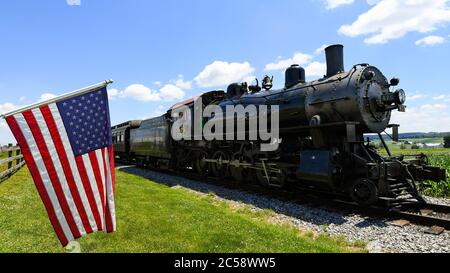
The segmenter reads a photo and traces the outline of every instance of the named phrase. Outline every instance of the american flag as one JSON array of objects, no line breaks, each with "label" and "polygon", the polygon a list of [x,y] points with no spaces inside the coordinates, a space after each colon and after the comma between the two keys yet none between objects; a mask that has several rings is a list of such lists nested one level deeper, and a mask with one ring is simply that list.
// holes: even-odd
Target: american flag
[{"label": "american flag", "polygon": [[97,231],[113,232],[116,228],[114,194],[115,183],[114,168],[114,163],[107,91],[105,86],[84,92],[82,94],[54,100],[50,103],[43,104],[5,117],[7,122],[21,149],[28,167],[40,196],[44,204],[53,227],[62,245],[65,246],[71,241],[87,234]]}]

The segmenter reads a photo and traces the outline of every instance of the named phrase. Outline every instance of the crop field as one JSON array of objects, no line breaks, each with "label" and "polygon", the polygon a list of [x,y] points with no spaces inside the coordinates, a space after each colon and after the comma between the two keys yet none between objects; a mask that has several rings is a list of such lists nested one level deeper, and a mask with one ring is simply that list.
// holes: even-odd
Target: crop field
[{"label": "crop field", "polygon": [[[444,148],[412,149],[411,146],[413,145],[403,145],[403,147],[398,143],[386,142],[392,154],[396,156],[401,155],[406,155],[423,154],[427,155],[430,165],[439,167],[443,168],[447,170],[447,181],[438,183],[434,182],[429,182],[430,188],[426,189],[424,193],[427,195],[437,197],[450,197],[450,176],[449,178],[450,170],[450,148]],[[409,140],[421,143],[439,143],[443,141],[440,137],[437,139],[413,139]],[[380,153],[386,155],[386,150],[379,148]]]}]

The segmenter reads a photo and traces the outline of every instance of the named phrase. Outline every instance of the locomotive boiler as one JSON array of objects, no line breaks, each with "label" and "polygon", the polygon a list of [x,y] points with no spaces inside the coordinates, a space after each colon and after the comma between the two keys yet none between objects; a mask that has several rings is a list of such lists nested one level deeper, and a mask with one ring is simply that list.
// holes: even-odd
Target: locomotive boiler
[{"label": "locomotive boiler", "polygon": [[[199,97],[182,102],[169,109],[163,116],[139,122],[129,122],[113,127],[113,135],[117,157],[135,161],[139,165],[198,172],[202,175],[221,177],[228,176],[238,183],[251,183],[255,180],[265,186],[309,189],[330,192],[337,195],[348,196],[362,205],[370,205],[378,202],[393,206],[408,202],[424,202],[420,190],[426,180],[440,181],[446,178],[445,170],[428,166],[424,155],[409,158],[392,156],[381,135],[389,126],[397,130],[398,125],[390,125],[391,111],[405,111],[405,92],[401,89],[393,90],[399,83],[398,78],[387,79],[379,69],[368,64],[356,64],[349,71],[344,70],[343,45],[333,45],[326,48],[327,73],[320,79],[307,82],[304,68],[294,64],[286,70],[284,88],[272,91],[272,78],[266,76],[261,84],[233,83],[228,86],[227,91],[215,90],[201,95],[201,106],[197,102]],[[175,140],[171,134],[179,116],[178,109],[181,104],[192,110],[188,119],[192,124],[189,130],[212,119],[223,119],[223,132],[227,132],[226,121],[229,116],[219,115],[203,118],[199,121],[194,118],[194,108],[205,108],[214,104],[225,112],[228,106],[277,106],[279,121],[277,149],[270,151],[260,150],[263,140],[251,139],[231,140],[225,136],[211,141],[201,138]],[[378,134],[388,156],[381,156],[370,142],[364,140],[364,134]],[[241,117],[232,115],[233,119],[242,119],[248,122],[253,118],[250,111]],[[245,125],[245,135],[250,135],[250,124]]]}]

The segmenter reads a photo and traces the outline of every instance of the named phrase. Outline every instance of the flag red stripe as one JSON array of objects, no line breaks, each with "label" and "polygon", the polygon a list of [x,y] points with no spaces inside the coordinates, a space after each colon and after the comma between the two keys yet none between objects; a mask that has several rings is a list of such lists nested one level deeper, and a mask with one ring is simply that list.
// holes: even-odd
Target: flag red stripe
[{"label": "flag red stripe", "polygon": [[108,179],[108,172],[109,170],[106,163],[105,150],[105,148],[102,148],[102,155],[104,167],[104,173],[105,171],[104,177],[105,175],[106,199],[106,211],[105,215],[106,229],[107,232],[111,232],[114,231],[114,227],[113,226],[111,213],[109,203],[109,196],[108,185],[110,182]]},{"label": "flag red stripe", "polygon": [[88,153],[91,163],[94,175],[96,181],[99,194],[101,200],[102,210],[104,213],[105,211],[105,193],[103,183],[99,166],[100,166],[98,160],[97,161],[96,151],[92,151]]},{"label": "flag red stripe", "polygon": [[97,226],[97,228],[100,232],[102,229],[102,225],[100,217],[101,217],[95,201],[95,198],[92,190],[84,163],[81,155],[75,157],[76,162],[81,179],[84,186],[87,197]]},{"label": "flag red stripe", "polygon": [[45,142],[44,138],[35,118],[31,110],[23,112],[23,115],[28,125],[35,140],[46,168],[59,202],[64,215],[71,231],[75,239],[81,237],[80,231],[79,231],[69,207],[56,171],[49,152]]},{"label": "flag red stripe", "polygon": [[107,149],[109,157],[110,170],[111,176],[112,188],[114,195],[115,193],[115,167],[114,156],[114,152],[113,145],[110,145]]},{"label": "flag red stripe", "polygon": [[42,114],[45,120],[59,157],[70,191],[86,232],[87,233],[92,233],[93,231],[88,219],[86,211],[84,207],[77,187],[74,178],[64,147],[62,140],[50,109],[47,105],[40,108]]},{"label": "flag red stripe", "polygon": [[13,116],[7,116],[6,120],[20,147],[26,163],[35,183],[35,185],[42,200],[49,216],[52,225],[56,233],[58,238],[63,246],[65,246],[68,244],[68,240],[63,231],[60,223],[57,218],[55,211],[47,192],[44,185],[38,169],[32,155],[25,138],[17,123],[17,122]]}]

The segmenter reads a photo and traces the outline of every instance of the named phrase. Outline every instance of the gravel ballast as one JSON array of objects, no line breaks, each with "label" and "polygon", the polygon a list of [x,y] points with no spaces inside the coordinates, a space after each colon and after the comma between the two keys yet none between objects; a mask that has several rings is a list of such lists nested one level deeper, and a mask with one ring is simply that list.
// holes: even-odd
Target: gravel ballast
[{"label": "gravel ballast", "polygon": [[[124,172],[135,174],[159,183],[163,183],[172,187],[182,187],[200,194],[214,193],[219,200],[238,204],[245,204],[255,210],[271,209],[274,213],[271,222],[290,223],[303,230],[309,230],[317,232],[325,232],[333,236],[342,236],[351,241],[363,241],[367,243],[368,251],[373,253],[384,252],[417,253],[450,253],[450,232],[446,231],[440,235],[425,234],[426,227],[412,224],[402,227],[394,226],[386,219],[367,217],[358,214],[334,211],[291,202],[284,201],[239,190],[189,179],[178,176],[132,167],[120,167]],[[450,205],[450,199],[445,199],[426,197],[429,201],[434,203]]]}]

